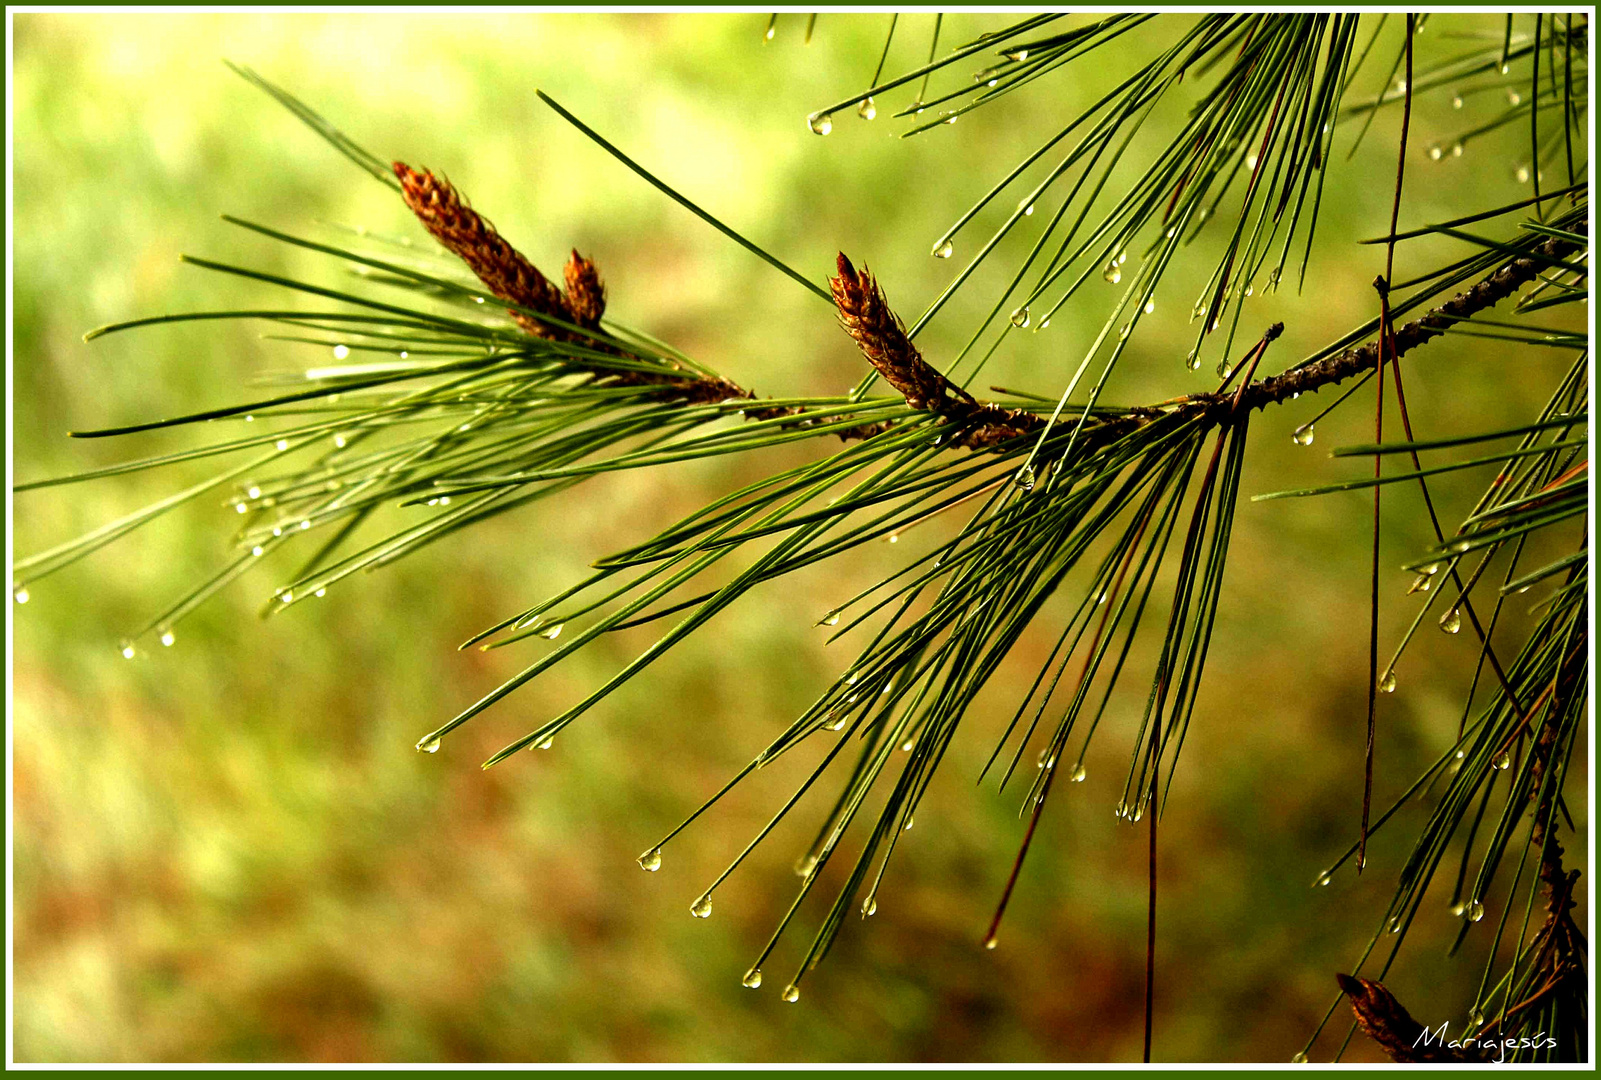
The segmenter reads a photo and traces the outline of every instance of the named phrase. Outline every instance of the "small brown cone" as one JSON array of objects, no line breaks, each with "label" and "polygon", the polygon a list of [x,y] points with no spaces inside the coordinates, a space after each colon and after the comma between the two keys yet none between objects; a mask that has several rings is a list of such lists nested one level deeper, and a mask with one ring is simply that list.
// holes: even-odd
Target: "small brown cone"
[{"label": "small brown cone", "polygon": [[[391,166],[402,187],[403,198],[425,228],[441,244],[462,259],[491,292],[502,300],[565,321],[575,321],[560,290],[496,231],[492,225],[468,206],[450,182],[425,170],[415,170],[398,160]],[[523,312],[511,311],[512,318],[529,333],[540,337],[560,339],[567,336]]]},{"label": "small brown cone", "polygon": [[574,249],[564,269],[567,302],[574,324],[590,329],[598,328],[605,310],[606,300],[605,289],[597,269],[592,261],[582,256]]}]

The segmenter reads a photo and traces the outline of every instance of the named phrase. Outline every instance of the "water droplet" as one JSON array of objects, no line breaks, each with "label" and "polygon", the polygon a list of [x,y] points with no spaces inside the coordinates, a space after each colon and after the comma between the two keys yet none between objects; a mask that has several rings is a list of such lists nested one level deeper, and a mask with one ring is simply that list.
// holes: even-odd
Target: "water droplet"
[{"label": "water droplet", "polygon": [[1458,110],[1462,109],[1464,104],[1463,98],[1459,95],[1454,95],[1451,101],[1452,108]]},{"label": "water droplet", "polygon": [[264,548],[259,545],[253,547],[251,552],[253,556],[259,557],[264,554]]},{"label": "water droplet", "polygon": [[1465,914],[1467,906],[1465,902],[1459,900],[1451,905],[1449,909],[1450,914],[1456,917],[1461,917]]},{"label": "water droplet", "polygon": [[903,827],[903,831],[908,831],[912,829],[914,822],[914,817],[908,816],[905,821]]},{"label": "water droplet", "polygon": [[421,752],[431,754],[435,753],[439,750],[441,742],[440,738],[436,736],[432,737],[426,736],[415,744],[415,748]]},{"label": "water droplet", "polygon": [[1120,283],[1122,276],[1121,270],[1114,259],[1108,263],[1103,271],[1103,276],[1104,280],[1111,284],[1116,284]]},{"label": "water droplet", "polygon": [[827,730],[836,732],[842,730],[845,726],[847,717],[844,715],[840,715],[823,725]]},{"label": "water droplet", "polygon": [[911,752],[914,747],[914,741],[909,739],[902,744],[901,749],[904,752]]},{"label": "water droplet", "polygon": [[1036,329],[1036,332],[1043,330],[1049,327],[1051,322],[1051,318],[1046,317]]},{"label": "water droplet", "polygon": [[254,422],[254,416],[247,414],[244,418],[245,422]]},{"label": "water droplet", "polygon": [[342,360],[347,358],[350,350],[345,344],[339,344],[334,346],[332,352],[335,359]]},{"label": "water droplet", "polygon": [[1053,768],[1056,762],[1056,755],[1050,747],[1046,747],[1039,752],[1037,763],[1037,767],[1043,770]]},{"label": "water droplet", "polygon": [[1154,299],[1148,299],[1143,309],[1145,314],[1152,314],[1154,311]]},{"label": "water droplet", "polygon": [[1468,1018],[1470,1026],[1474,1028],[1481,1027],[1485,1022],[1485,1014],[1476,1004],[1470,1011]]},{"label": "water droplet", "polygon": [[637,858],[638,865],[647,872],[655,872],[659,870],[662,864],[662,851],[659,846],[644,853]]},{"label": "water droplet", "polygon": [[1257,154],[1253,152],[1246,157],[1246,165],[1247,169],[1253,171],[1256,169],[1258,162],[1258,158]]},{"label": "water droplet", "polygon": [[817,625],[833,626],[837,625],[840,620],[840,613],[836,611],[827,614]]},{"label": "water droplet", "polygon": [[758,968],[752,968],[742,977],[742,985],[747,988],[752,989],[756,989],[760,987],[762,983],[762,971]]},{"label": "water droplet", "polygon": [[1401,919],[1397,916],[1392,916],[1388,924],[1388,932],[1391,934],[1398,934],[1401,928]]},{"label": "water droplet", "polygon": [[1320,887],[1328,887],[1332,882],[1332,875],[1326,872],[1319,876],[1319,878],[1316,883]]},{"label": "water droplet", "polygon": [[18,604],[27,604],[31,598],[31,594],[27,588],[21,585],[14,587],[13,593],[14,601]]},{"label": "water droplet", "polygon": [[236,509],[238,513],[242,514],[246,513],[248,509],[246,505],[243,502],[236,504]]},{"label": "water droplet", "polygon": [[712,911],[712,904],[710,892],[701,896],[691,907],[691,914],[696,918],[704,919],[709,917]]},{"label": "water droplet", "polygon": [[947,124],[954,124],[958,118],[958,114],[952,113],[947,115],[947,118],[943,121]]},{"label": "water droplet", "polygon": [[129,640],[124,639],[120,644],[119,650],[123,658],[130,660],[134,659],[136,655],[136,649],[133,643]]},{"label": "water droplet", "polygon": [[870,895],[863,899],[861,906],[861,911],[864,917],[871,916],[876,913],[877,907],[876,899]]},{"label": "water droplet", "polygon": [[1454,157],[1461,157],[1464,150],[1464,144],[1459,141],[1453,144],[1451,150],[1451,155]]},{"label": "water droplet", "polygon": [[1215,370],[1218,377],[1222,379],[1229,379],[1233,370],[1227,359],[1220,360]]},{"label": "water droplet", "polygon": [[1378,688],[1382,693],[1393,693],[1396,688],[1396,678],[1393,669],[1385,673],[1379,681]]},{"label": "water droplet", "polygon": [[1303,1064],[1307,1063],[1309,1059],[1304,1052],[1298,1052],[1290,1059],[1291,1063],[1299,1064]]},{"label": "water droplet", "polygon": [[1474,899],[1468,904],[1467,911],[1467,916],[1470,921],[1475,923],[1481,921],[1485,914],[1485,908],[1481,901]]},{"label": "water droplet", "polygon": [[1292,437],[1294,442],[1298,445],[1304,446],[1311,445],[1314,440],[1314,427],[1311,423],[1295,429]]},{"label": "water droplet", "polygon": [[1444,615],[1440,621],[1441,630],[1448,634],[1457,634],[1461,627],[1461,620],[1460,609],[1454,607]]},{"label": "water droplet", "polygon": [[552,641],[558,638],[564,627],[564,623],[557,623],[549,627],[538,631],[539,636]]},{"label": "water droplet", "polygon": [[1120,801],[1114,811],[1114,816],[1121,820],[1129,817],[1129,809],[1126,801]]},{"label": "water droplet", "polygon": [[1086,780],[1087,772],[1082,762],[1077,763],[1069,776],[1069,781],[1077,783]]},{"label": "water droplet", "polygon": [[1520,183],[1527,183],[1530,178],[1530,171],[1528,167],[1524,166],[1519,166],[1516,172],[1516,180]]},{"label": "water droplet", "polygon": [[1034,204],[1029,203],[1023,207],[1022,211],[1024,217],[1031,216],[1034,212]]},{"label": "water droplet", "polygon": [[275,445],[277,450],[282,451],[288,450],[289,446],[288,440],[281,439],[276,441]]},{"label": "water droplet", "polygon": [[1520,105],[1522,100],[1521,95],[1517,90],[1509,90],[1507,94],[1508,104],[1514,106]]},{"label": "water droplet", "polygon": [[899,537],[897,533],[891,533],[887,539],[887,542],[893,544],[898,543]]},{"label": "water droplet", "polygon": [[814,133],[821,136],[827,136],[832,130],[831,114],[823,113],[809,116],[807,122],[809,129]]},{"label": "water droplet", "polygon": [[986,950],[994,950],[997,946],[998,942],[994,934],[986,937],[983,945]]},{"label": "water droplet", "polygon": [[804,878],[812,874],[817,867],[818,861],[815,855],[809,854],[796,861],[793,868],[797,876]]},{"label": "water droplet", "polygon": [[1007,58],[1015,62],[1023,62],[1028,58],[1029,54],[1028,49],[1021,49],[1011,53],[1005,54]]},{"label": "water droplet", "polygon": [[1025,464],[1014,477],[1014,484],[1025,491],[1032,491],[1036,483],[1036,475],[1032,466]]},{"label": "water droplet", "polygon": [[478,304],[482,304],[485,303],[485,299],[483,297],[473,296],[473,301]]},{"label": "water droplet", "polygon": [[1186,360],[1186,364],[1190,371],[1194,371],[1199,369],[1201,365],[1201,360],[1198,349],[1191,349],[1187,355]]},{"label": "water droplet", "polygon": [[953,253],[953,244],[951,240],[947,239],[937,245],[932,252],[933,257],[941,259],[949,259]]},{"label": "water droplet", "polygon": [[782,993],[782,1000],[788,1003],[798,1002],[799,994],[798,986],[791,984],[786,987]]},{"label": "water droplet", "polygon": [[334,445],[338,448],[343,449],[347,444],[347,438],[342,434],[335,434],[333,438]]},{"label": "water droplet", "polygon": [[325,587],[321,588],[318,588],[313,595],[318,598],[321,598],[325,596],[327,591]]},{"label": "water droplet", "polygon": [[170,647],[174,645],[176,640],[174,632],[170,628],[161,630],[159,638],[160,643],[165,647]]},{"label": "water droplet", "polygon": [[553,736],[547,736],[535,744],[535,749],[546,750],[552,748],[553,744]]},{"label": "water droplet", "polygon": [[1428,155],[1431,160],[1438,161],[1444,157],[1444,149],[1438,144],[1433,144],[1428,149]]},{"label": "water droplet", "polygon": [[259,498],[261,495],[261,489],[257,486],[250,486],[246,493],[248,498],[253,500]]},{"label": "water droplet", "polygon": [[876,116],[876,105],[873,98],[870,96],[860,103],[858,107],[858,112],[861,117],[866,120],[873,120]]},{"label": "water droplet", "polygon": [[1010,321],[1013,326],[1019,328],[1025,328],[1030,325],[1031,317],[1028,307],[1022,307],[1013,311],[1010,317]]},{"label": "water droplet", "polygon": [[1509,751],[1504,750],[1495,756],[1492,762],[1493,767],[1499,771],[1505,771],[1511,767],[1511,759]]}]

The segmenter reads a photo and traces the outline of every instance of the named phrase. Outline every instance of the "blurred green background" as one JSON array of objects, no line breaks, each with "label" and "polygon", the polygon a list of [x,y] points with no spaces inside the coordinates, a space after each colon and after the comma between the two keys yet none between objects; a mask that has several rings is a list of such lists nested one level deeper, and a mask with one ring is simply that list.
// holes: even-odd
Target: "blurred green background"
[{"label": "blurred green background", "polygon": [[[603,479],[444,543],[264,623],[255,616],[277,579],[257,569],[180,626],[177,646],[126,663],[115,643],[224,555],[234,515],[211,503],[172,516],[33,588],[14,613],[15,1051],[18,1061],[275,1060],[1138,1060],[1145,928],[1145,834],[1112,816],[1143,691],[1134,678],[1090,755],[1090,780],[1053,800],[994,952],[978,946],[1021,834],[1017,799],[972,781],[1060,622],[1043,618],[963,729],[892,867],[874,920],[853,922],[793,1007],[777,997],[814,923],[781,945],[758,994],[738,983],[798,884],[790,865],[811,834],[806,818],[780,829],[719,893],[711,920],[690,919],[687,906],[789,794],[803,761],[764,771],[669,846],[661,872],[641,874],[633,859],[766,744],[854,654],[824,647],[817,617],[893,564],[887,548],[830,564],[748,598],[541,753],[480,772],[480,760],[607,677],[649,639],[623,635],[542,678],[423,757],[413,741],[543,649],[456,653],[459,640],[573,581],[593,557],[643,537],[741,481],[820,451],[809,445],[690,469]],[[818,279],[840,248],[875,269],[906,316],[922,309],[986,228],[945,264],[927,255],[945,225],[1104,83],[1118,51],[925,136],[901,141],[887,99],[872,124],[844,114],[826,140],[804,131],[805,114],[864,85],[878,59],[888,15],[823,16],[809,48],[794,14],[762,45],[766,15],[17,14],[15,18],[14,424],[17,478],[34,479],[193,442],[192,431],[77,443],[63,432],[225,404],[264,373],[323,362],[323,351],[261,340],[254,324],[190,324],[82,343],[85,329],[127,317],[208,307],[305,302],[178,263],[182,251],[335,283],[335,267],[220,223],[224,211],[304,234],[324,220],[423,237],[399,202],[218,61],[246,62],[310,102],[374,152],[446,172],[531,258],[553,271],[573,244],[600,263],[616,314],[764,394],[834,393],[858,379],[862,364],[822,304],[642,184],[537,102],[539,87],[754,240]],[[1163,825],[1157,1058],[1286,1061],[1301,1045],[1377,922],[1419,809],[1376,838],[1370,872],[1307,886],[1354,837],[1360,803],[1366,667],[1366,497],[1242,505],[1207,681]],[[1370,315],[1383,250],[1351,245],[1387,225],[1397,117],[1387,113],[1328,184],[1308,294],[1256,297],[1244,324],[1287,323],[1266,365],[1275,371]],[[1408,397],[1419,436],[1527,416],[1569,360],[1456,338],[1409,360]],[[1454,737],[1474,644],[1425,630],[1381,709],[1376,799],[1385,806]],[[1481,98],[1454,113],[1447,92],[1418,100],[1403,225],[1517,197],[1518,133],[1497,133],[1436,164],[1424,148],[1470,125]],[[1372,436],[1367,394],[1319,425],[1312,450],[1288,437],[1328,399],[1272,410],[1254,423],[1246,493],[1355,475],[1322,451]],[[27,555],[151,501],[204,472],[175,468],[15,497],[15,550]],[[1483,933],[1454,961],[1442,955],[1456,927],[1441,892],[1418,920],[1391,986],[1422,1019],[1462,1022],[1483,968]],[[1190,296],[1178,288],[1146,322],[1110,396],[1133,403],[1207,388],[1215,376],[1185,370]],[[1113,290],[1100,288],[998,359],[986,380],[1054,394],[1096,333]],[[1393,642],[1413,612],[1398,565],[1431,539],[1414,490],[1386,500],[1383,642]],[[984,274],[921,339],[935,362],[954,355],[995,293]],[[925,57],[932,15],[903,16],[888,69],[907,70]],[[1464,515],[1484,475],[1450,474],[1436,488],[1447,519]],[[1419,48],[1440,44],[1447,29],[1500,28],[1499,17],[1436,17]],[[1001,25],[1003,16],[948,17],[950,43]],[[1421,244],[1398,253],[1403,276],[1454,252]]]}]

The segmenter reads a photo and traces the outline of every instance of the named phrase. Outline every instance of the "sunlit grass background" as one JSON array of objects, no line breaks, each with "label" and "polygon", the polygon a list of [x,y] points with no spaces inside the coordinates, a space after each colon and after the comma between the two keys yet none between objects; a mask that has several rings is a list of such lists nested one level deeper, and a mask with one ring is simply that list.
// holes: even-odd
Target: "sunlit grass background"
[{"label": "sunlit grass background", "polygon": [[[179,627],[177,646],[125,663],[117,640],[224,556],[233,525],[216,504],[177,514],[33,589],[15,615],[15,1049],[18,1060],[1127,1060],[1139,1056],[1145,923],[1144,834],[1112,816],[1143,691],[1135,679],[1089,759],[1089,781],[1056,794],[994,953],[977,945],[1021,834],[1016,793],[971,783],[1058,624],[1041,626],[968,721],[891,869],[876,918],[851,925],[794,1006],[777,998],[805,940],[782,945],[758,994],[738,983],[798,883],[790,869],[812,826],[786,824],[718,894],[710,920],[690,919],[687,906],[788,795],[804,761],[765,771],[671,845],[656,875],[632,862],[802,710],[852,653],[824,645],[817,617],[894,564],[886,547],[760,590],[541,752],[480,772],[478,762],[609,675],[651,639],[628,633],[540,679],[424,757],[413,741],[544,649],[456,653],[453,645],[741,481],[820,450],[804,446],[754,459],[603,479],[465,534],[264,623],[255,616],[286,567],[258,569]],[[901,141],[887,100],[872,124],[843,114],[826,140],[805,132],[804,114],[863,86],[877,60],[888,16],[823,16],[808,48],[795,15],[763,46],[764,15],[17,15],[15,25],[15,465],[24,480],[193,442],[191,431],[87,444],[63,433],[226,403],[264,373],[325,362],[320,349],[260,340],[261,325],[197,323],[82,343],[86,328],[148,313],[302,301],[178,264],[183,251],[338,284],[340,270],[220,223],[224,211],[302,233],[335,221],[423,237],[399,202],[218,61],[245,62],[302,96],[375,153],[444,171],[533,259],[552,271],[575,245],[602,266],[617,315],[765,394],[839,392],[862,368],[825,306],[639,182],[538,103],[542,87],[676,186],[802,271],[820,279],[838,249],[875,269],[906,316],[918,313],[1011,203],[983,217],[949,264],[927,257],[943,227],[1102,86],[1115,52],[930,134]],[[1417,811],[1377,838],[1369,874],[1307,887],[1357,830],[1366,690],[1366,495],[1242,506],[1207,682],[1163,826],[1156,1053],[1166,1060],[1287,1060],[1303,1043],[1379,918]],[[1266,366],[1275,371],[1370,315],[1383,250],[1351,245],[1387,225],[1397,118],[1387,114],[1329,184],[1307,293],[1257,297],[1242,326],[1288,325]],[[1408,395],[1420,436],[1517,418],[1540,403],[1566,360],[1458,338],[1408,360]],[[1377,793],[1384,806],[1454,737],[1474,643],[1425,631],[1380,715]],[[1444,94],[1418,101],[1403,224],[1517,197],[1518,134],[1431,163],[1424,148],[1469,123]],[[1356,474],[1323,451],[1371,437],[1371,396],[1361,393],[1300,449],[1288,433],[1322,406],[1306,399],[1255,422],[1247,494]],[[31,553],[159,497],[196,472],[175,468],[15,498],[17,552]],[[1456,927],[1440,893],[1421,916],[1391,986],[1424,1019],[1462,1022],[1483,968],[1482,932],[1456,960],[1442,955]],[[1209,387],[1212,364],[1189,373],[1188,284],[1160,298],[1111,394],[1134,403]],[[1040,335],[1020,335],[985,380],[1055,395],[1098,329],[1114,290],[1099,284]],[[1399,564],[1431,540],[1415,491],[1394,488],[1385,516],[1383,641],[1392,642],[1412,613]],[[934,360],[952,357],[995,296],[996,275],[982,275],[922,339]],[[903,16],[889,67],[905,70],[925,57],[932,16]],[[1449,519],[1464,514],[1484,476],[1451,474],[1436,489]],[[949,43],[1000,25],[1000,17],[952,16]],[[1455,250],[1420,245],[1398,255],[1406,275]]]}]

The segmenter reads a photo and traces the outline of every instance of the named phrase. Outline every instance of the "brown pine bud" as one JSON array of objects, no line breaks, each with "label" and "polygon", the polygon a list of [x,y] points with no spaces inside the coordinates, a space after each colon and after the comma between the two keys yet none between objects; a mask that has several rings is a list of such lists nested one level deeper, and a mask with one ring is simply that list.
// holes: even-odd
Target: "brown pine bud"
[{"label": "brown pine bud", "polygon": [[882,290],[868,270],[857,271],[845,255],[840,253],[837,260],[838,276],[828,279],[841,323],[855,341],[868,361],[914,408],[938,411],[947,400],[947,384],[942,375],[926,362],[910,340],[901,321],[892,311]]},{"label": "brown pine bud", "polygon": [[[397,160],[392,167],[402,186],[403,199],[426,229],[440,243],[463,260],[493,294],[503,300],[564,321],[575,321],[560,290],[499,234],[491,224],[469,207],[449,181],[426,170],[415,170]],[[511,315],[530,335],[559,339],[567,336],[525,313],[512,311]]]},{"label": "brown pine bud", "polygon": [[1381,982],[1337,973],[1336,979],[1349,1001],[1358,1024],[1394,1061],[1406,1063],[1427,1062],[1459,1062],[1479,1060],[1471,1051],[1452,1046],[1429,1031],[1427,1039],[1424,1025],[1414,1019]]},{"label": "brown pine bud", "polygon": [[564,269],[567,305],[572,315],[572,321],[582,327],[593,329],[598,327],[604,312],[606,302],[605,289],[598,271],[593,262],[582,256],[574,249]]}]

